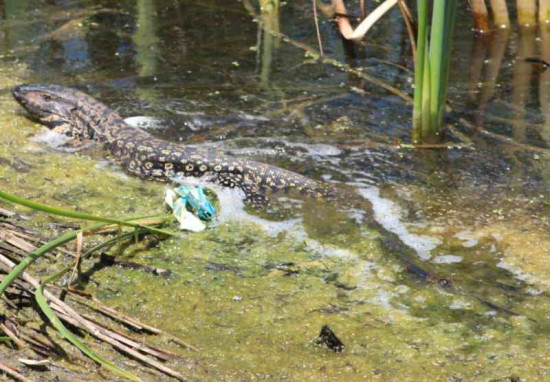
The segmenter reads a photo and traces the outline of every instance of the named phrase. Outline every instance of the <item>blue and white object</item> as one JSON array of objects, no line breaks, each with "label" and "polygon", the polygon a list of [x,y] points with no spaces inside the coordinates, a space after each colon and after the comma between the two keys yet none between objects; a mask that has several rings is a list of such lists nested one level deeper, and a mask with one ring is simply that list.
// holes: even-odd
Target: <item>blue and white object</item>
[{"label": "blue and white object", "polygon": [[214,206],[209,202],[204,193],[202,186],[194,187],[181,186],[176,189],[176,191],[180,196],[180,197],[185,200],[192,210],[196,211],[196,213],[200,219],[207,221],[211,220],[216,214],[216,210]]},{"label": "blue and white object", "polygon": [[173,210],[173,213],[180,225],[179,229],[197,232],[204,230],[207,226],[200,219],[207,221],[212,219],[216,214],[216,209],[208,200],[204,194],[202,186],[194,187],[181,186],[175,189],[170,189],[166,190],[165,199],[166,204]]}]

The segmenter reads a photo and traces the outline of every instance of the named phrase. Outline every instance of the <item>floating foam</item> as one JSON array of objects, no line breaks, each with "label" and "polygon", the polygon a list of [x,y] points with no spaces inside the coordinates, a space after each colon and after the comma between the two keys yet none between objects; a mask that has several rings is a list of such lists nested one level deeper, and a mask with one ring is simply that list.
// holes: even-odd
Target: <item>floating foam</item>
[{"label": "floating foam", "polygon": [[44,144],[50,147],[57,149],[61,147],[71,140],[71,138],[63,134],[60,134],[48,129],[44,129],[43,131],[36,135],[30,138],[30,140],[37,143]]},{"label": "floating foam", "polygon": [[[241,155],[245,156],[250,155],[255,155],[272,156],[279,155],[285,151],[285,148],[298,148],[304,150],[303,156],[318,157],[334,157],[342,154],[342,150],[335,146],[326,144],[312,144],[296,142],[288,142],[271,138],[260,138],[254,139],[255,146],[251,147],[229,148],[227,146],[234,142],[244,141],[245,143],[251,141],[248,137],[247,139],[240,139],[209,142],[202,143],[199,145],[193,145],[196,147],[200,147],[213,148],[225,150],[234,155]],[[280,147],[257,147],[260,143],[275,145],[280,145]]]},{"label": "floating foam", "polygon": [[497,267],[505,270],[511,273],[518,279],[525,282],[529,282],[530,278],[528,274],[524,272],[518,267],[514,265],[506,263],[505,260],[501,260],[500,262],[496,264]]},{"label": "floating foam", "polygon": [[435,263],[444,264],[457,263],[462,262],[463,258],[461,256],[451,255],[441,255],[443,256],[438,256],[431,260]]},{"label": "floating foam", "polygon": [[308,156],[337,156],[341,154],[342,150],[333,145],[321,144],[292,143],[286,142],[284,144],[290,147],[295,147],[302,148],[306,150]]},{"label": "floating foam", "polygon": [[133,127],[142,129],[144,130],[161,129],[165,127],[163,120],[158,118],[145,116],[136,116],[132,117],[129,117],[123,120],[128,124]]},{"label": "floating foam", "polygon": [[462,240],[462,246],[468,248],[475,247],[478,243],[478,236],[480,235],[476,235],[470,231],[462,231],[455,234],[454,237],[458,238],[458,239]]},{"label": "floating foam", "polygon": [[402,221],[402,211],[400,207],[392,201],[381,197],[379,188],[375,186],[365,188],[359,188],[358,191],[360,195],[372,203],[375,219],[387,230],[398,235],[402,242],[416,251],[419,257],[423,260],[429,260],[431,257],[431,251],[441,244],[441,240],[430,236],[410,233],[406,226]]}]

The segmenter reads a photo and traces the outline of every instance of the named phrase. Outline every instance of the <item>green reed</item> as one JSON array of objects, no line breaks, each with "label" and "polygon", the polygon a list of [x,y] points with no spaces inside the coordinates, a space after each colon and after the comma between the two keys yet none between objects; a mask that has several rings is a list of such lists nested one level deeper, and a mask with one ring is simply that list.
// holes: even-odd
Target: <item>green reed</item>
[{"label": "green reed", "polygon": [[447,92],[452,39],[456,16],[456,0],[441,0],[433,1],[431,12],[431,24],[429,20],[430,12],[430,0],[417,0],[418,16],[417,49],[415,67],[413,125],[413,143],[420,143],[433,142],[437,140],[442,128]]}]

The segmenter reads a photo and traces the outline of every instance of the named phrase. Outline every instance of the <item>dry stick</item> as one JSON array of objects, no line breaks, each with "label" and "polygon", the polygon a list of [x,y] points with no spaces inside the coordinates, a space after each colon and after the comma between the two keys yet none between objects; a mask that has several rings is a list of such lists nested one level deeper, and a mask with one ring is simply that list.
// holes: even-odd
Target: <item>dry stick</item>
[{"label": "dry stick", "polygon": [[13,255],[18,255],[22,257],[25,257],[27,254],[27,252],[23,251],[18,248],[1,241],[0,242],[0,249],[2,249],[8,253],[12,254]]},{"label": "dry stick", "polygon": [[6,217],[10,218],[16,215],[16,213],[5,209],[1,207],[0,208],[0,215],[2,215]]},{"label": "dry stick", "polygon": [[13,378],[18,381],[27,382],[33,382],[33,381],[20,374],[15,370],[9,367],[0,361],[0,370],[2,371]]},{"label": "dry stick", "polygon": [[[497,122],[504,125],[510,125],[514,124],[510,120],[510,119],[504,117],[500,117],[496,115],[489,114],[485,116],[484,115],[484,119],[491,121]],[[534,129],[540,128],[540,124],[529,122],[525,122],[525,126],[529,128]]]},{"label": "dry stick", "polygon": [[550,20],[550,1],[548,0],[539,0],[539,7],[538,18],[539,22],[541,25],[548,24]]},{"label": "dry stick", "polygon": [[[60,314],[63,314],[70,317],[80,324],[76,326],[81,326],[93,336],[111,345],[117,349],[133,357],[138,360],[159,370],[166,374],[178,379],[183,380],[185,379],[183,375],[144,355],[121,343],[103,332],[101,328],[89,321],[80,315],[70,307],[48,291],[44,290],[44,296],[52,302],[52,308],[56,308]],[[35,287],[38,287],[39,284],[27,274],[23,272],[22,277],[33,283],[37,283]]]},{"label": "dry stick", "polygon": [[[86,330],[82,325],[77,318],[70,315],[65,312],[62,307],[52,303],[52,309],[55,310],[57,315],[61,320],[66,322],[73,326],[81,329]],[[92,336],[111,344],[114,347],[123,352],[127,352],[128,354],[127,347],[123,344],[119,344],[118,346],[102,337],[99,332],[91,332]],[[135,358],[147,365],[151,367],[151,359],[136,352]],[[103,333],[107,338],[116,337],[116,334],[110,333],[109,329],[107,334]],[[138,344],[134,342],[129,345],[133,348],[137,348],[143,351],[139,344],[136,346],[134,345]],[[161,369],[161,371],[169,375],[171,374]],[[178,379],[182,380],[184,379],[179,377],[173,376]],[[125,346],[126,350],[121,348]],[[102,329],[104,327],[99,327]],[[169,370],[171,369],[165,368]]]},{"label": "dry stick", "polygon": [[490,0],[491,8],[493,16],[493,23],[495,27],[502,28],[509,28],[510,24],[509,14],[506,2],[506,0]]},{"label": "dry stick", "polygon": [[[73,281],[78,282],[76,281],[80,278],[81,272],[81,255],[83,244],[83,234],[84,233],[80,232],[76,235],[76,255],[75,264],[71,275],[69,279],[69,284],[73,282]],[[76,279],[75,277],[76,274]]]},{"label": "dry stick", "polygon": [[33,237],[29,235],[22,232],[17,231],[17,229],[21,229],[21,227],[12,226],[14,227],[12,228],[3,227],[6,229],[13,235],[19,238],[29,241],[40,241],[40,239],[36,237]]},{"label": "dry stick", "polygon": [[[374,24],[385,14],[396,5],[398,0],[386,0],[372,12],[354,29],[351,25],[347,17],[337,17],[338,28],[345,39],[352,40],[358,40],[362,39]],[[339,14],[347,15],[347,11],[343,2],[343,0],[331,0],[336,13]]]},{"label": "dry stick", "polygon": [[[399,97],[409,104],[413,103],[412,98],[402,91],[384,82],[361,71],[351,67],[349,65],[342,63],[335,59],[326,57],[322,59],[322,63],[330,65],[340,69],[340,70],[354,75],[386,90],[394,95]],[[306,45],[290,39],[287,35],[279,34],[282,40],[313,55],[317,54],[315,51]]]},{"label": "dry stick", "polygon": [[7,336],[11,338],[14,343],[21,349],[26,347],[26,345],[22,340],[18,338],[16,334],[11,331],[4,323],[0,323],[0,328]]},{"label": "dry stick", "polygon": [[309,120],[305,113],[305,109],[320,103],[326,103],[338,99],[342,98],[346,96],[346,94],[339,94],[337,95],[333,95],[326,97],[317,96],[311,97],[303,101],[298,102],[294,105],[283,106],[280,110],[284,111],[288,111],[291,116],[300,120],[304,124],[308,122]]},{"label": "dry stick", "polygon": [[26,343],[28,343],[33,351],[38,354],[50,358],[55,357],[59,354],[56,350],[55,346],[61,347],[58,343],[52,344],[53,340],[49,343],[43,338],[46,338],[38,334],[35,329],[35,333],[31,334],[25,333],[22,334],[22,337]]},{"label": "dry stick", "polygon": [[36,248],[35,246],[31,244],[24,240],[17,237],[8,231],[3,229],[0,229],[0,240],[2,240],[16,247],[21,249],[26,252],[32,252],[37,249]]},{"label": "dry stick", "polygon": [[[102,306],[100,302],[96,299],[92,297],[94,303],[100,305],[100,307],[95,309],[105,314],[122,322],[133,327],[138,330],[145,330],[155,334],[160,334],[161,330],[145,324],[143,324],[129,317],[125,317],[125,316],[117,312],[113,309],[106,306]],[[82,237],[80,234],[77,238],[77,259],[78,257],[78,253],[81,252],[82,244]],[[10,336],[20,347],[24,347],[24,343],[18,340],[17,337],[11,335],[10,331]],[[186,344],[187,347],[196,351],[199,350],[191,345]],[[9,272],[10,268],[2,266],[5,270]],[[10,300],[4,300],[9,304],[13,304]],[[26,250],[31,250],[31,247],[25,247]],[[7,215],[10,211],[5,210],[4,211]],[[170,354],[167,351],[166,354]],[[89,306],[91,304],[86,304]],[[14,231],[9,233],[16,232]],[[170,353],[174,355],[176,354]]]},{"label": "dry stick", "polygon": [[317,13],[316,0],[312,0],[313,11],[314,15],[314,20],[316,31],[318,42],[320,54],[322,56],[324,56],[323,48],[322,43],[319,26],[318,16]]},{"label": "dry stick", "polygon": [[[4,222],[0,224],[4,228],[0,228],[0,240],[9,241],[5,239],[13,240],[15,246],[21,249],[26,251],[31,252],[36,249],[35,244],[41,245],[46,243],[48,241],[35,233],[23,227],[9,223]],[[56,248],[56,252],[60,252],[74,257],[73,253],[63,248],[60,247]],[[46,254],[47,257],[54,257],[50,254]],[[18,238],[23,240],[23,242],[17,240]],[[30,243],[25,243],[24,241],[28,241]],[[22,217],[26,219],[23,215]]]},{"label": "dry stick", "polygon": [[410,11],[407,5],[404,0],[398,0],[398,4],[401,12],[404,19],[405,25],[408,33],[413,55],[413,62],[416,62],[416,38],[415,29],[413,26],[413,19]]},{"label": "dry stick", "polygon": [[70,291],[69,297],[77,302],[82,304],[107,316],[113,319],[129,326],[136,330],[141,331],[147,331],[154,334],[160,334],[163,332],[159,329],[151,326],[140,322],[133,318],[126,316],[112,308],[104,305],[98,300],[93,296],[89,299],[80,296],[76,294],[72,291]]},{"label": "dry stick", "polygon": [[[30,252],[34,251],[37,248],[32,244],[23,239],[19,238],[15,235],[13,230],[0,229],[0,247],[8,251],[19,255],[26,256]],[[54,258],[54,254],[48,253],[44,256],[50,259]],[[8,245],[13,247],[15,248],[9,248]]]},{"label": "dry stick", "polygon": [[[56,309],[58,313],[67,316],[75,321],[81,326],[93,336],[111,345],[118,350],[131,356],[138,360],[163,372],[168,375],[181,380],[185,379],[183,375],[144,355],[121,343],[107,334],[99,327],[83,317],[48,291],[44,291],[44,295],[52,302],[52,308]],[[23,277],[30,276],[23,274]]]},{"label": "dry stick", "polygon": [[462,144],[449,144],[444,143],[440,144],[399,144],[396,146],[397,148],[406,149],[410,148],[415,149],[420,149],[418,148],[427,149],[471,149],[471,147],[470,146],[466,146]]},{"label": "dry stick", "polygon": [[[100,305],[98,307],[94,307],[89,304],[87,305],[97,310],[114,319],[116,319],[138,330],[144,330],[154,334],[159,334],[163,333],[161,330],[146,324],[140,322],[130,317],[124,315],[107,306],[103,305],[99,300],[92,296],[91,298],[94,304]],[[174,341],[191,350],[199,352],[200,349],[179,339],[175,339]],[[82,245],[82,235],[77,235],[77,254],[81,251]],[[158,221],[158,219],[149,219],[148,221],[153,223]],[[22,245],[26,251],[32,248]],[[3,210],[4,214],[8,214],[12,211]],[[64,252],[69,252],[72,256],[76,256],[72,252],[66,251]],[[11,269],[7,267],[5,269],[8,273]],[[5,300],[8,304],[12,304],[10,300]],[[105,228],[112,228],[117,226],[111,227],[109,226]],[[11,233],[15,233],[17,231],[10,231]],[[169,335],[165,334],[167,337],[171,337]],[[13,251],[9,247],[8,250]],[[74,292],[71,296],[75,296]],[[2,244],[0,241],[0,247]]]},{"label": "dry stick", "polygon": [[24,239],[28,239],[31,241],[39,241],[40,239],[37,235],[35,231],[31,230],[19,225],[17,225],[11,222],[4,221],[0,221],[0,226],[4,229],[6,229],[10,231],[14,234]]},{"label": "dry stick", "polygon": [[518,142],[513,139],[514,138],[509,137],[496,133],[483,129],[478,129],[478,132],[498,140],[500,140],[514,146],[517,146],[526,150],[550,154],[550,149],[548,149]]},{"label": "dry stick", "polygon": [[[394,95],[399,97],[409,104],[413,104],[413,99],[404,92],[386,83],[348,65],[340,62],[335,59],[326,57],[321,59],[321,62],[335,67],[344,72],[352,74],[386,90]],[[305,44],[293,40],[281,33],[277,35],[284,41],[291,45],[303,50],[313,56],[319,56],[316,51]],[[269,33],[276,33],[271,31],[265,30]]]},{"label": "dry stick", "polygon": [[520,27],[534,27],[537,19],[536,15],[537,11],[537,0],[517,0],[516,6],[517,12],[517,20]]},{"label": "dry stick", "polygon": [[[344,72],[353,74],[362,79],[384,89],[407,102],[407,103],[412,104],[413,102],[412,98],[402,91],[380,80],[350,66],[335,59],[325,57],[321,59],[322,63],[333,66]],[[263,26],[264,31],[271,34],[276,37],[280,38],[285,42],[305,52],[313,57],[319,57],[319,52],[305,44],[296,41],[284,34]],[[256,12],[249,0],[243,0],[243,5],[253,19],[258,19]]]},{"label": "dry stick", "polygon": [[484,0],[469,0],[470,5],[474,18],[475,30],[480,33],[486,33],[490,31],[487,7]]},{"label": "dry stick", "polygon": [[134,349],[140,350],[142,353],[146,353],[164,361],[167,361],[178,356],[176,353],[165,351],[146,344],[147,343],[140,343],[121,332],[115,329],[106,326],[102,324],[90,317],[86,315],[81,315],[86,319],[99,327],[104,330],[106,334],[107,334],[116,340]]},{"label": "dry stick", "polygon": [[108,306],[105,305],[99,300],[93,296],[90,296],[90,299],[80,296],[74,291],[69,291],[71,292],[68,296],[78,302],[107,316],[137,329],[138,330],[144,330],[157,335],[162,335],[173,341],[181,346],[185,347],[193,351],[200,352],[200,349],[176,337],[170,335],[157,328],[139,321],[134,318],[125,315]]},{"label": "dry stick", "polygon": [[[103,333],[99,327],[85,319],[70,307],[54,295],[48,291],[44,289],[44,296],[52,303],[52,308],[73,320],[73,322],[80,324],[75,326],[83,328],[93,336],[111,345],[120,351],[142,362],[159,370],[168,375],[181,380],[185,379],[183,375],[165,366],[159,362],[143,355]],[[26,272],[21,272],[21,278],[30,284],[35,288],[39,287],[40,283]],[[17,265],[5,257],[0,255],[0,261],[12,268]]]},{"label": "dry stick", "polygon": [[[18,308],[17,304],[8,299],[4,296],[2,296],[2,301],[3,301],[10,307],[14,310],[17,310]],[[11,289],[9,288],[6,290],[8,291]]]},{"label": "dry stick", "polygon": [[[84,326],[84,328],[93,336],[111,345],[120,351],[142,362],[159,370],[168,375],[181,380],[185,380],[185,377],[181,374],[165,366],[159,362],[147,356],[145,356],[137,351],[121,343],[117,340],[109,333],[109,335],[105,334],[99,327],[84,318],[67,306],[60,306],[57,301],[52,304],[52,308],[57,310],[59,317],[78,327]],[[46,296],[53,301],[51,297]]]},{"label": "dry stick", "polygon": [[[462,117],[458,119],[461,124],[470,130],[485,135],[503,142],[508,144],[512,146],[516,146],[526,150],[531,151],[543,153],[550,154],[550,149],[534,146],[516,141],[512,138],[496,133],[487,130],[474,125],[469,121]],[[445,127],[459,139],[465,143],[472,142],[472,140],[457,130],[449,124]],[[448,111],[453,111],[452,106],[447,106]]]},{"label": "dry stick", "polygon": [[39,328],[32,327],[29,329],[31,329],[33,333],[31,334],[25,334],[26,336],[47,348],[51,348],[53,346],[61,347],[52,337],[46,336],[43,333]]},{"label": "dry stick", "polygon": [[[178,356],[174,353],[169,353],[155,348],[143,343],[140,343],[121,333],[113,329],[99,323],[90,317],[85,315],[80,315],[86,320],[93,325],[96,325],[103,334],[110,337],[124,345],[131,347],[133,349],[137,349],[144,353],[148,353],[148,354],[165,361]],[[64,308],[56,304],[52,304],[52,309],[56,311],[58,315],[64,319],[72,325],[83,329],[81,324],[65,312]]]}]

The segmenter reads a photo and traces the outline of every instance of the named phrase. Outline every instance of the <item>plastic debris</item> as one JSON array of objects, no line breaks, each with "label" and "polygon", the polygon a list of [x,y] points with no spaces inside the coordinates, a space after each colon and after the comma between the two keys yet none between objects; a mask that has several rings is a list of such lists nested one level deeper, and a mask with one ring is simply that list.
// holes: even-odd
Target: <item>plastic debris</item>
[{"label": "plastic debris", "polygon": [[202,231],[206,228],[205,224],[200,221],[200,219],[187,210],[186,203],[183,199],[179,198],[174,190],[170,189],[166,191],[165,198],[165,202],[173,211],[173,213],[177,220],[180,224],[179,228],[183,230],[188,230],[196,232]]},{"label": "plastic debris", "polygon": [[216,208],[209,202],[204,193],[202,186],[194,187],[181,186],[175,189],[170,189],[166,190],[165,198],[165,202],[173,211],[173,213],[180,225],[179,228],[183,230],[187,230],[196,232],[204,230],[207,226],[200,219],[207,221],[212,219],[216,214]]},{"label": "plastic debris", "polygon": [[196,211],[199,218],[206,221],[211,220],[214,215],[216,215],[216,209],[207,199],[202,186],[194,187],[181,186],[176,189],[176,191],[189,205],[194,211]]}]

